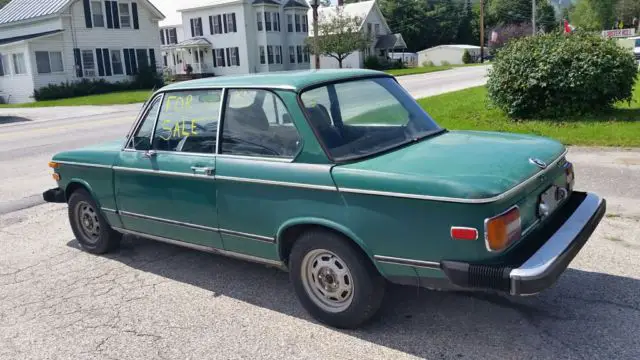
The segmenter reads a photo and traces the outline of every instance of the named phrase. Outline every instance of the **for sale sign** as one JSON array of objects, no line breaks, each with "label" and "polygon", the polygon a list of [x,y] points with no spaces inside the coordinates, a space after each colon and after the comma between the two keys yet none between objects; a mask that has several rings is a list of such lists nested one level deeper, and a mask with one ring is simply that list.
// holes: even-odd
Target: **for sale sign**
[{"label": "for sale sign", "polygon": [[603,37],[614,38],[621,38],[634,36],[636,32],[634,28],[630,28],[626,29],[620,29],[606,30],[602,32]]}]

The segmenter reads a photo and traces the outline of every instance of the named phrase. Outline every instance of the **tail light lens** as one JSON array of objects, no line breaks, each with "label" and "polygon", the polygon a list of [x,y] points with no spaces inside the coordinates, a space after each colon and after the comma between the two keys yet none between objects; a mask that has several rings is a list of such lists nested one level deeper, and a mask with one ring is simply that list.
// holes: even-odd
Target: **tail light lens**
[{"label": "tail light lens", "polygon": [[487,249],[490,251],[499,251],[504,249],[511,243],[520,239],[521,233],[521,220],[519,208],[516,206],[495,217],[485,220],[485,238]]}]

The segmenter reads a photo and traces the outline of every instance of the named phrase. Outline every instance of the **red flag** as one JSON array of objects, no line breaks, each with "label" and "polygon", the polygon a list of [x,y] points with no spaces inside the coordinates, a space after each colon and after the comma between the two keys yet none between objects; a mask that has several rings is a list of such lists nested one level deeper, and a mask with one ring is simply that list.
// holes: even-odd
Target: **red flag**
[{"label": "red flag", "polygon": [[565,33],[569,33],[571,32],[571,28],[567,19],[565,19],[564,22],[564,31]]}]

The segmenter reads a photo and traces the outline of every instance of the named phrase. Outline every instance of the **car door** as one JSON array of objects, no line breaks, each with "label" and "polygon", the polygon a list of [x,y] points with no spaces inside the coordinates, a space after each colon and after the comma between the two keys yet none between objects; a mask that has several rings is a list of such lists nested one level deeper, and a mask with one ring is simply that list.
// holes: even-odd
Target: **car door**
[{"label": "car door", "polygon": [[227,251],[275,260],[279,259],[275,238],[278,228],[290,219],[302,217],[325,217],[327,208],[341,208],[341,199],[335,189],[328,165],[314,165],[295,163],[294,159],[302,147],[302,138],[281,98],[274,92],[267,90],[226,89],[216,173],[216,182],[218,190],[218,206],[221,234]]},{"label": "car door", "polygon": [[176,92],[168,92],[153,99],[132,137],[116,160],[114,168],[115,195],[122,224],[126,230],[170,240],[181,241],[212,248],[223,248],[218,228],[216,189],[214,174],[216,163],[215,154],[221,97],[222,90],[188,90]]}]

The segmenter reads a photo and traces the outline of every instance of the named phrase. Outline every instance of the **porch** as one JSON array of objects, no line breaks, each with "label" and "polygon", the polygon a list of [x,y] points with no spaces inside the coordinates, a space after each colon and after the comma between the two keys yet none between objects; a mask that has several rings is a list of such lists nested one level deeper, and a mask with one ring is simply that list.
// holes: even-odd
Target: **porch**
[{"label": "porch", "polygon": [[170,76],[175,76],[192,78],[192,76],[199,75],[198,77],[205,77],[202,75],[213,76],[214,71],[212,51],[212,43],[207,39],[203,37],[198,37],[185,40],[177,44],[165,45],[161,48],[163,57],[164,73]]}]

